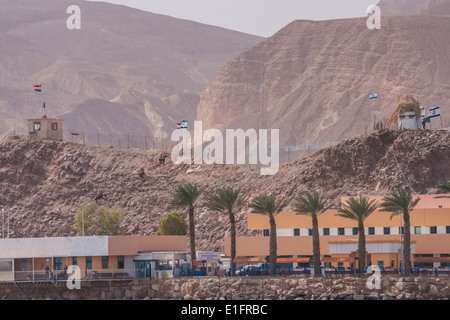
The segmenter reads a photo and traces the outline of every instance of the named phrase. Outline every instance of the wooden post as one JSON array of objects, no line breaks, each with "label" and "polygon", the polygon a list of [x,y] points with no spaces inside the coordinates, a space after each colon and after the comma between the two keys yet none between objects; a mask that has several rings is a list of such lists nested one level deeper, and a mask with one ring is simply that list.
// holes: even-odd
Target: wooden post
[{"label": "wooden post", "polygon": [[129,137],[130,139],[129,133],[128,131],[127,136],[127,146],[128,150],[130,147],[130,142]]},{"label": "wooden post", "polygon": [[98,147],[100,147],[100,135],[98,132],[97,136],[98,140],[97,138],[98,142]]},{"label": "wooden post", "polygon": [[145,134],[145,151],[147,148],[147,137]]},{"label": "wooden post", "polygon": [[86,145],[85,137],[85,133],[83,130],[83,143],[85,147]]}]

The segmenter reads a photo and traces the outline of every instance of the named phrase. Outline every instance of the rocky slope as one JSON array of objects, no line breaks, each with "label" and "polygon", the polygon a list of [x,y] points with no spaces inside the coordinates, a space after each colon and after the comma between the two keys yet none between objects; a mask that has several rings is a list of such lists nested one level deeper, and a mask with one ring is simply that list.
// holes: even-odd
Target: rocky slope
[{"label": "rocky slope", "polygon": [[[238,56],[222,68],[214,81],[202,94],[196,117],[203,122],[204,128],[267,128],[280,129],[280,144],[285,145],[337,141],[364,133],[372,128],[374,122],[382,121],[391,114],[399,95],[410,94],[428,109],[437,105],[445,106],[449,98],[450,69],[448,31],[450,27],[450,18],[446,16],[417,15],[413,16],[383,16],[381,30],[368,30],[365,18],[325,21],[295,21],[271,37]],[[450,113],[442,111],[444,128],[450,126]],[[378,100],[369,100],[369,94],[376,91],[380,93]],[[434,128],[441,127],[440,119],[433,119]],[[264,79],[265,87],[260,86]]]},{"label": "rocky slope", "polygon": [[[450,178],[450,131],[409,131],[401,133],[396,137],[396,133],[387,129],[346,140],[336,145],[319,151],[307,158],[282,166],[275,176],[260,176],[259,171],[236,166],[202,165],[173,165],[168,157],[166,164],[159,165],[159,151],[101,149],[63,142],[20,140],[0,144],[0,204],[9,207],[16,205],[17,209],[11,211],[10,230],[11,236],[22,237],[56,236],[59,227],[68,227],[72,225],[76,203],[93,198],[102,192],[106,197],[98,201],[101,206],[121,208],[125,216],[124,226],[128,234],[153,234],[157,231],[159,218],[167,212],[166,201],[176,186],[185,182],[199,183],[203,190],[203,197],[213,192],[216,188],[227,185],[242,186],[244,192],[250,196],[274,192],[289,200],[305,191],[319,189],[328,194],[332,202],[337,205],[341,196],[362,194],[381,195],[389,193],[393,188],[406,185],[391,152],[393,147],[400,166],[409,182],[417,193],[435,193],[437,184]],[[222,214],[208,211],[201,206],[202,197],[196,215],[199,250],[223,250],[223,237],[229,234],[228,218]],[[243,208],[238,216],[238,236],[253,234],[246,229],[246,213],[249,209]],[[142,180],[138,174],[142,167],[146,173]]]},{"label": "rocky slope", "polygon": [[[220,68],[236,55],[258,43],[262,38],[220,28],[142,11],[108,3],[79,0],[42,0],[38,2],[26,0],[0,0],[0,134],[13,129],[14,101],[16,106],[16,130],[23,134],[27,132],[25,119],[40,116],[42,103],[46,102],[48,116],[57,115],[65,119],[65,129],[88,133],[125,134],[130,131],[132,135],[139,135],[143,132],[150,136],[162,136],[173,130],[176,121],[195,119],[200,92],[212,81]],[[81,12],[81,30],[68,30],[66,23],[70,16],[66,11],[70,5],[79,5]],[[35,93],[32,87],[37,84],[42,84],[42,93]]]}]

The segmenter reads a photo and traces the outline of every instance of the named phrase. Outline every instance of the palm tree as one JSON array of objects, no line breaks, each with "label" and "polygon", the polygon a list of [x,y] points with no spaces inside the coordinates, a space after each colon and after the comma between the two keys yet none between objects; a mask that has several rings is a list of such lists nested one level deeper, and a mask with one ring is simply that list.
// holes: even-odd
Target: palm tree
[{"label": "palm tree", "polygon": [[371,200],[366,196],[359,196],[359,198],[352,197],[346,201],[346,204],[342,205],[342,208],[338,210],[338,216],[356,221],[358,224],[358,252],[359,268],[360,274],[363,274],[365,269],[366,247],[364,226],[364,222],[367,217],[377,209],[378,205],[375,200]]},{"label": "palm tree", "polygon": [[236,219],[235,214],[243,204],[247,201],[246,197],[240,195],[241,189],[242,188],[234,189],[230,187],[224,187],[217,190],[216,194],[210,195],[207,199],[205,205],[208,209],[219,212],[223,213],[228,214],[230,221],[231,245],[231,275],[235,275],[236,267],[234,260],[236,257]]},{"label": "palm tree", "polygon": [[450,180],[446,181],[448,182],[444,182],[439,185],[438,188],[445,192],[450,192]]},{"label": "palm tree", "polygon": [[190,253],[192,261],[196,260],[195,235],[195,228],[194,215],[195,203],[201,192],[198,188],[196,184],[187,183],[178,186],[175,190],[172,196],[168,202],[169,204],[169,209],[173,209],[177,210],[184,209],[188,208],[188,214],[190,246]]},{"label": "palm tree", "polygon": [[305,197],[299,196],[293,204],[293,211],[297,214],[302,215],[306,215],[311,216],[312,220],[313,253],[314,275],[319,277],[320,273],[321,260],[320,257],[320,245],[318,225],[318,216],[327,210],[329,207],[326,206],[328,199],[318,191],[311,193],[307,192]]},{"label": "palm tree", "polygon": [[393,192],[389,195],[384,197],[381,206],[381,211],[388,212],[392,212],[391,219],[395,216],[403,214],[404,227],[403,248],[403,265],[404,273],[406,276],[410,274],[411,261],[410,252],[410,244],[411,240],[410,231],[410,214],[414,208],[420,200],[420,197],[413,200],[411,192],[407,191],[403,188],[399,188]]},{"label": "palm tree", "polygon": [[275,194],[271,194],[269,195],[262,195],[255,198],[249,206],[253,210],[250,212],[264,215],[269,217],[270,229],[270,248],[269,255],[270,271],[273,275],[276,267],[277,251],[277,247],[276,224],[275,219],[276,215],[282,211],[286,205],[282,199],[277,199]]}]

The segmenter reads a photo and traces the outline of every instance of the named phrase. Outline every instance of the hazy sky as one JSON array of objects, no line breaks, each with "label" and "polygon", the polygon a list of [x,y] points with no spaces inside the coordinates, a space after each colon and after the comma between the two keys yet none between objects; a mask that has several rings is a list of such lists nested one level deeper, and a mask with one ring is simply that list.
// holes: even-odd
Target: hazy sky
[{"label": "hazy sky", "polygon": [[206,24],[218,26],[251,34],[267,37],[272,35],[291,22],[297,19],[320,20],[359,17],[367,16],[367,8],[371,5],[377,4],[380,0],[94,0],[125,5],[130,7],[183,19],[191,20]]}]

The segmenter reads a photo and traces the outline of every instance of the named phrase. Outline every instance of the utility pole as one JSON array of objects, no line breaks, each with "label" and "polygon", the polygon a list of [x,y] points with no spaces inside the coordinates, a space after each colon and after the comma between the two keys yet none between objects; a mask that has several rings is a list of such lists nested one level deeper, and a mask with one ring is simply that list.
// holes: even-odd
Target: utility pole
[{"label": "utility pole", "polygon": [[265,71],[263,68],[262,73],[261,91],[261,129],[264,129],[264,115],[265,101],[264,97],[265,93]]}]

